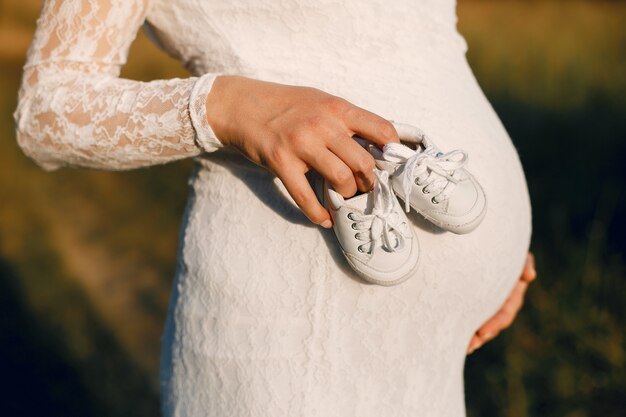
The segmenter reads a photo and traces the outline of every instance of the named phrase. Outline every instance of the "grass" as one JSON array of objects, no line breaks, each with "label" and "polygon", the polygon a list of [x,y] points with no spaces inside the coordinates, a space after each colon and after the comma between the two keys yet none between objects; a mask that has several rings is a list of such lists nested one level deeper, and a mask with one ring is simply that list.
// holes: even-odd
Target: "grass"
[{"label": "grass", "polygon": [[[617,2],[463,1],[458,5],[459,28],[469,43],[468,59],[479,81],[514,140],[526,169],[534,210],[533,250],[537,253],[539,281],[530,288],[525,308],[513,327],[469,358],[466,371],[468,412],[470,416],[549,417],[621,416],[626,408],[626,347],[623,330],[626,320],[625,296],[626,206],[624,187],[626,176],[626,25],[626,4]],[[5,94],[0,99],[0,319],[0,354],[9,363],[1,390],[10,415],[90,416],[157,415],[159,339],[174,269],[178,227],[185,200],[190,161],[129,172],[106,172],[66,170],[46,174],[24,157],[15,145],[11,117],[25,49],[28,45],[38,10],[38,1],[3,0],[0,7],[0,87]],[[133,46],[123,76],[144,80],[186,75],[177,63],[155,50],[142,34]]]}]

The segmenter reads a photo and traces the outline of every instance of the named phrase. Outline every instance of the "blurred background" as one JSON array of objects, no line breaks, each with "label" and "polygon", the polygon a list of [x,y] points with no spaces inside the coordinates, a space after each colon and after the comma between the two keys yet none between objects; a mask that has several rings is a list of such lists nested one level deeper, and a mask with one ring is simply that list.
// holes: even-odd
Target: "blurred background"
[{"label": "blurred background", "polygon": [[[512,137],[524,164],[533,202],[534,230],[532,248],[536,254],[539,278],[529,289],[524,309],[512,327],[468,358],[465,379],[469,416],[546,417],[626,416],[626,283],[625,276],[626,219],[626,1],[481,1],[459,0],[459,29],[469,43],[468,59],[480,83]],[[64,169],[50,174],[39,169],[16,147],[12,119],[19,79],[41,2],[34,0],[0,0],[0,217],[0,399],[4,416],[158,416],[158,361],[160,337],[174,271],[178,229],[186,196],[186,181],[191,169],[190,161],[119,173]],[[122,76],[142,80],[187,76],[180,66],[160,52],[140,32]]]}]

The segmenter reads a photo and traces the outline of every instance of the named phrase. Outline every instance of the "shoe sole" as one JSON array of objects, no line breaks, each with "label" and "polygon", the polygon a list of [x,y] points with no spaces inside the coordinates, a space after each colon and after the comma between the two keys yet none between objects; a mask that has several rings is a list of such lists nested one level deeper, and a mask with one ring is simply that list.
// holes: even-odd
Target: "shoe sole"
[{"label": "shoe sole", "polygon": [[344,257],[350,265],[353,271],[360,277],[367,282],[383,286],[394,286],[406,281],[416,272],[419,266],[420,255],[420,251],[418,251],[417,261],[412,269],[400,278],[392,281],[381,281],[371,277],[360,270],[356,266],[346,254],[342,247],[342,252],[344,255]]}]

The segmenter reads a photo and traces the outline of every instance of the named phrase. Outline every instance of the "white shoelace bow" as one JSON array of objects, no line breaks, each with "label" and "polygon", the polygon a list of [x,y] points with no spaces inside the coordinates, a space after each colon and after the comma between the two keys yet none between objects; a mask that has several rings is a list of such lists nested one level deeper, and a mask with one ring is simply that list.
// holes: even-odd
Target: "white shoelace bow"
[{"label": "white shoelace bow", "polygon": [[405,208],[406,212],[410,212],[409,197],[413,184],[424,185],[423,193],[434,193],[432,202],[439,203],[448,198],[454,187],[461,179],[454,176],[456,170],[464,166],[467,162],[468,157],[467,153],[461,150],[454,150],[444,154],[432,146],[428,146],[421,152],[413,150],[403,145],[395,143],[387,143],[383,149],[383,156],[385,160],[404,165],[401,173],[402,177],[401,182],[404,194]]},{"label": "white shoelace bow", "polygon": [[[389,174],[385,171],[375,169],[374,172],[377,178],[373,191],[373,196],[374,202],[371,214],[367,214],[351,212],[348,217],[355,222],[353,226],[356,230],[369,230],[369,240],[371,244],[368,252],[372,254],[380,239],[382,248],[390,252],[401,250],[404,246],[404,238],[399,229],[402,223],[402,219],[398,215],[393,209],[397,201],[389,182]],[[360,232],[355,235],[360,240],[367,240],[367,236],[365,236]],[[363,251],[361,244],[358,250]]]}]

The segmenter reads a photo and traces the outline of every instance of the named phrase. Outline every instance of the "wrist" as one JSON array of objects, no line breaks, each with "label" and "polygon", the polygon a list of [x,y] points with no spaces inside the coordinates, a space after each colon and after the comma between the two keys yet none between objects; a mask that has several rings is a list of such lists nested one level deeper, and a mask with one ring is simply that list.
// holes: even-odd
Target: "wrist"
[{"label": "wrist", "polygon": [[230,133],[232,129],[229,128],[232,124],[233,111],[231,109],[237,108],[234,104],[239,95],[238,91],[238,84],[243,77],[230,75],[220,75],[216,76],[211,89],[207,95],[205,105],[207,122],[211,127],[216,136],[222,144],[226,145],[230,143],[232,134]]}]

